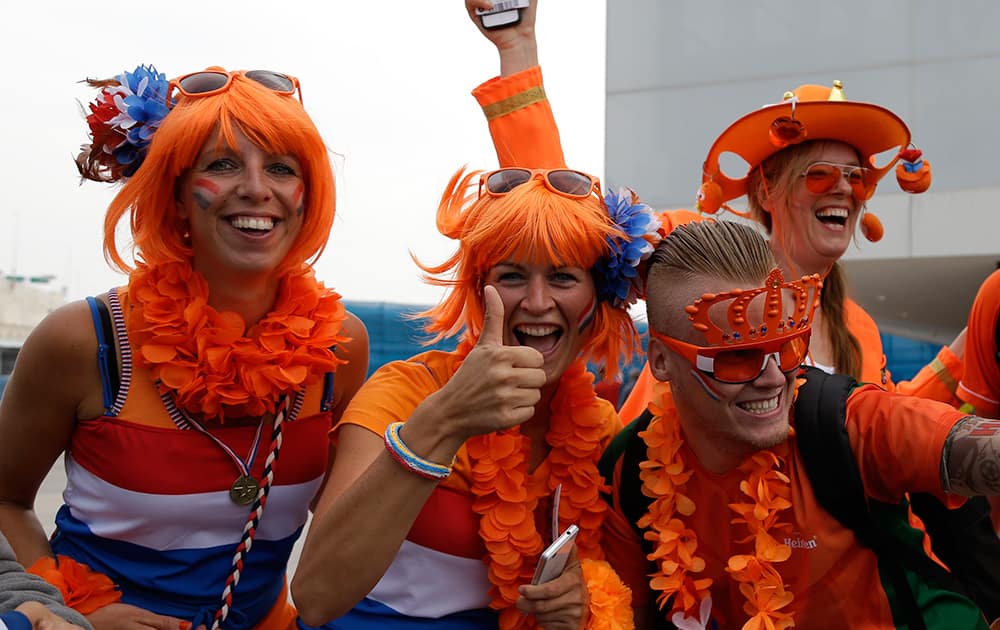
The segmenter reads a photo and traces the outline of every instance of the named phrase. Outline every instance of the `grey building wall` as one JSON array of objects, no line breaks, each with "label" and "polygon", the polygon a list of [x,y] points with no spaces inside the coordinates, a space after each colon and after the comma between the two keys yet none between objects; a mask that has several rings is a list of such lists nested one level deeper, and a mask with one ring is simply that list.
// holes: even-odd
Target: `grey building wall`
[{"label": "grey building wall", "polygon": [[943,2],[934,0],[743,1],[731,0],[607,0],[607,93],[606,178],[611,185],[632,185],[655,208],[692,207],[705,154],[717,135],[740,115],[767,103],[777,102],[784,92],[804,83],[830,84],[842,79],[848,99],[875,102],[897,112],[910,126],[914,142],[933,166],[932,190],[916,197],[900,192],[891,175],[884,179],[869,207],[884,221],[887,236],[878,244],[861,241],[845,258],[856,296],[886,330],[934,340],[948,340],[962,325],[976,288],[1000,259],[1000,124],[1000,2],[985,0]]}]

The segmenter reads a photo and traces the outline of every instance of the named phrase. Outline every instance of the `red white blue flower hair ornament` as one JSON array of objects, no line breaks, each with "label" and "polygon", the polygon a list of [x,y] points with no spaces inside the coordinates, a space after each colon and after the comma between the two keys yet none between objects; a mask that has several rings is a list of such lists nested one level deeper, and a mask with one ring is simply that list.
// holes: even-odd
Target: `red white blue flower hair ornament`
[{"label": "red white blue flower hair ornament", "polygon": [[604,201],[610,218],[623,234],[607,237],[609,253],[595,264],[594,271],[598,299],[609,302],[615,307],[626,308],[644,296],[645,287],[644,276],[638,268],[652,253],[656,244],[661,240],[659,229],[661,225],[658,214],[648,205],[640,201],[635,192],[627,188],[620,188],[617,192],[612,191],[605,194]]},{"label": "red white blue flower hair ornament", "polygon": [[85,112],[92,143],[82,146],[76,163],[83,177],[97,181],[112,182],[132,176],[142,163],[152,137],[169,110],[167,99],[169,82],[165,75],[157,72],[153,65],[137,67],[133,72],[126,71],[110,80],[101,81],[87,80],[90,85],[101,89],[96,99],[88,105],[89,113]]}]

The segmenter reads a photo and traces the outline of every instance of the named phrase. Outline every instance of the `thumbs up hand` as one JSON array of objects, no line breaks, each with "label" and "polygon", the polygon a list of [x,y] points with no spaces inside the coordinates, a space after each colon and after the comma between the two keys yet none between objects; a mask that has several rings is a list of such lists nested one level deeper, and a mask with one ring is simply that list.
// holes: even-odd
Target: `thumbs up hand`
[{"label": "thumbs up hand", "polygon": [[484,324],[479,340],[457,371],[443,388],[426,399],[421,406],[432,404],[438,419],[452,428],[453,436],[463,441],[469,437],[515,426],[529,420],[535,413],[534,405],[540,400],[540,388],[545,385],[544,359],[537,350],[524,346],[503,346],[504,330],[504,308],[502,300],[494,287],[487,285],[484,289]]}]

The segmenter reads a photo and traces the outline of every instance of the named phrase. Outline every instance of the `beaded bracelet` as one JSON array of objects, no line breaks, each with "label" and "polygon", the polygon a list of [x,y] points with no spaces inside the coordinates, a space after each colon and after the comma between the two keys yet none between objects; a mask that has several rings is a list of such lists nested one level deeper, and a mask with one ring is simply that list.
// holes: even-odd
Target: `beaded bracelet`
[{"label": "beaded bracelet", "polygon": [[404,422],[395,422],[388,425],[384,435],[385,446],[390,455],[405,468],[411,472],[427,479],[438,480],[447,478],[452,470],[452,466],[434,463],[419,456],[412,452],[403,441],[399,433]]}]

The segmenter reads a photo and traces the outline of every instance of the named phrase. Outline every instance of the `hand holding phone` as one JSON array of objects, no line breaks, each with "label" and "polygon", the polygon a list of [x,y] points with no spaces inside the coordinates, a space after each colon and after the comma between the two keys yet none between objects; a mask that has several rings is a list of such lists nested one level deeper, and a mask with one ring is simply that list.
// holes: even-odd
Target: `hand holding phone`
[{"label": "hand holding phone", "polygon": [[521,10],[530,6],[530,0],[493,0],[493,9],[476,9],[476,12],[484,29],[497,29],[515,25],[521,20]]},{"label": "hand holding phone", "polygon": [[542,552],[531,583],[537,585],[550,581],[561,575],[568,561],[571,552],[575,544],[575,539],[579,531],[577,525],[570,525],[563,534],[559,537]]}]

